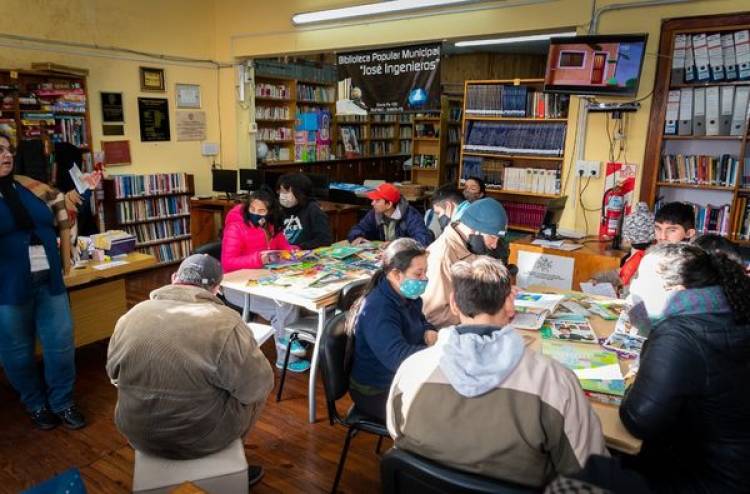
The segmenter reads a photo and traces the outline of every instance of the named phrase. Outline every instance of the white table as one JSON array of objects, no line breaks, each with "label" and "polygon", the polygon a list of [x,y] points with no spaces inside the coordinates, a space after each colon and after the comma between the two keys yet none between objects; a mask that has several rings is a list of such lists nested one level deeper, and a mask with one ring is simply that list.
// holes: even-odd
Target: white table
[{"label": "white table", "polygon": [[254,284],[248,285],[249,280],[258,278],[270,272],[268,270],[258,269],[245,269],[232,272],[225,275],[221,286],[244,293],[243,320],[248,322],[250,313],[249,308],[251,295],[267,298],[280,302],[291,304],[317,313],[318,317],[317,329],[310,370],[308,390],[309,414],[308,418],[310,423],[314,423],[316,419],[315,385],[316,381],[320,344],[327,317],[327,309],[331,307],[337,303],[340,291],[347,285],[355,281],[368,278],[363,276],[325,285],[321,288],[307,289],[300,293],[288,288]]}]

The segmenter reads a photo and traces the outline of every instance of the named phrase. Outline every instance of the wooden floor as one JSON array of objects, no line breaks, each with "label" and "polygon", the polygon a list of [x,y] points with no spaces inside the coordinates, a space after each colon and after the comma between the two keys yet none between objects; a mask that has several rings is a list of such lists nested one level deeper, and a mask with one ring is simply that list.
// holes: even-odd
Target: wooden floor
[{"label": "wooden floor", "polygon": [[[71,467],[80,468],[88,493],[131,493],[134,452],[113,425],[113,415],[116,399],[116,389],[110,384],[105,372],[107,341],[77,349],[77,368],[76,401],[88,419],[88,426],[78,431],[69,431],[61,427],[45,432],[34,429],[11,387],[0,372],[0,489],[0,493],[17,493]],[[260,464],[267,470],[263,481],[252,490],[258,493],[326,492],[330,490],[345,435],[344,427],[329,425],[324,404],[322,386],[318,383],[318,421],[314,424],[307,424],[307,374],[290,374],[285,385],[284,397],[280,403],[275,402],[274,389],[258,422],[245,440],[246,455],[250,464]],[[339,492],[379,492],[379,462],[375,453],[376,437],[361,433],[353,440]],[[270,341],[263,347],[267,354],[274,352]],[[340,407],[343,411],[349,403],[342,400]],[[383,450],[391,445],[385,440]]]}]

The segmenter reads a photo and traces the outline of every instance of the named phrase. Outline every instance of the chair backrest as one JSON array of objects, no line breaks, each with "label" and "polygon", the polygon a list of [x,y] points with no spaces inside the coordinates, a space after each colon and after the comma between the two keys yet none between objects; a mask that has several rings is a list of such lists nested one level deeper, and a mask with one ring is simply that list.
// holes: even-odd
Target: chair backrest
[{"label": "chair backrest", "polygon": [[221,261],[221,257],[222,241],[214,241],[200,246],[195,249],[194,254],[207,254],[219,261]]},{"label": "chair backrest", "polygon": [[341,290],[337,304],[337,309],[343,312],[348,311],[354,303],[360,296],[363,292],[370,280],[368,279],[364,279],[353,282],[347,285]]},{"label": "chair backrest", "polygon": [[330,421],[339,419],[335,406],[336,402],[348,392],[349,386],[349,376],[351,369],[347,357],[348,353],[347,348],[352,342],[346,331],[345,324],[347,314],[344,312],[336,315],[325,324],[321,341],[319,361]]},{"label": "chair backrest", "polygon": [[443,494],[475,493],[482,494],[525,494],[537,492],[542,490],[523,486],[496,479],[463,472],[453,469],[400,449],[391,448],[380,460],[382,492],[388,494],[396,493]]}]

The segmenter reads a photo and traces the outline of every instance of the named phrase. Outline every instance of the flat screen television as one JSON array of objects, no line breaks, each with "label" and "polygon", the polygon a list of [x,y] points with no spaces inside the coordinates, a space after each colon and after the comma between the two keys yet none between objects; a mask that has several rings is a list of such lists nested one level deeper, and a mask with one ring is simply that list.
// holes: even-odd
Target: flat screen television
[{"label": "flat screen television", "polygon": [[238,174],[237,170],[212,169],[212,191],[225,193],[228,197],[232,194],[237,194],[237,182]]},{"label": "flat screen television", "polygon": [[628,34],[626,35],[599,35],[551,38],[544,83],[544,91],[580,95],[604,95],[634,97],[637,93],[648,34]]}]

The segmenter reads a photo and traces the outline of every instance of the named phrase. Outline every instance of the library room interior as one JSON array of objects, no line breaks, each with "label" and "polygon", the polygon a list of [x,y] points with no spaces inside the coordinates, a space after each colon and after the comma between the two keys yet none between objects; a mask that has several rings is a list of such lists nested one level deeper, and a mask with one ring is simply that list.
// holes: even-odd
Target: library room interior
[{"label": "library room interior", "polygon": [[227,0],[62,0],[51,2],[4,1],[0,27],[0,406],[0,494],[157,493],[580,493],[750,493],[750,420],[750,238],[750,4],[745,0],[289,0],[270,2]]}]

